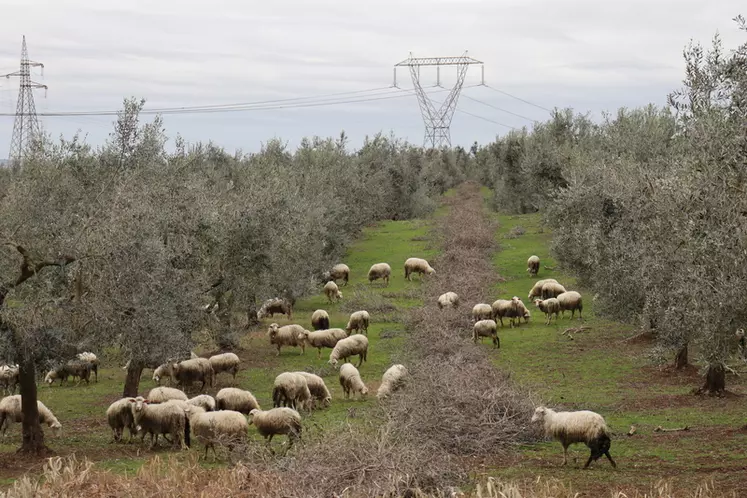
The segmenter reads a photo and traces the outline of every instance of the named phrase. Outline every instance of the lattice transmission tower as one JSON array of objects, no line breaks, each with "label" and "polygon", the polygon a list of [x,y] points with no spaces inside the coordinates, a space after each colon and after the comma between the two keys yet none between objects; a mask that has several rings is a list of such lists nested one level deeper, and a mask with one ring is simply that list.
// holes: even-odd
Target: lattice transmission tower
[{"label": "lattice transmission tower", "polygon": [[47,90],[47,86],[31,81],[31,67],[41,67],[43,72],[44,64],[29,60],[25,36],[23,36],[20,70],[16,72],[4,75],[8,79],[12,76],[18,76],[20,80],[18,99],[11,142],[9,160],[11,167],[20,167],[27,155],[32,142],[37,136],[40,130],[33,94],[33,90],[39,88]]},{"label": "lattice transmission tower", "polygon": [[[451,147],[450,132],[450,126],[469,65],[479,64],[482,68],[482,84],[484,84],[484,66],[482,62],[468,56],[466,50],[463,55],[458,57],[440,57],[414,58],[411,52],[408,58],[394,66],[394,87],[397,87],[396,72],[398,67],[404,66],[409,67],[416,95],[417,95],[421,112],[425,125],[424,147],[439,148],[443,146]],[[437,109],[429,96],[423,89],[420,79],[420,69],[424,66],[436,66],[436,86],[441,86],[441,66],[456,66],[457,79],[446,98]]]}]

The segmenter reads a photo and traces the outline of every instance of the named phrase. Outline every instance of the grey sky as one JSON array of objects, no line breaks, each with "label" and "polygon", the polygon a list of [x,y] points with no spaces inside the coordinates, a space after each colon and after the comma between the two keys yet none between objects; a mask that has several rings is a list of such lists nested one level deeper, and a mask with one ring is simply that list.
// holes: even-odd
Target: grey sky
[{"label": "grey sky", "polygon": [[[96,110],[119,109],[124,96],[145,97],[151,107],[234,103],[309,96],[386,87],[392,83],[392,66],[412,53],[417,57],[468,54],[485,62],[486,83],[548,108],[569,106],[596,116],[603,110],[665,102],[666,93],[680,85],[683,73],[682,50],[691,38],[707,45],[717,30],[729,49],[745,40],[731,19],[746,9],[737,0],[627,0],[614,3],[583,0],[388,0],[375,2],[278,0],[272,2],[168,0],[116,2],[85,0],[0,0],[3,21],[0,33],[0,74],[18,70],[21,36],[26,35],[31,59],[45,63],[44,77],[34,72],[34,79],[50,86],[46,100],[43,91],[35,92],[37,111]],[[357,147],[366,135],[389,131],[420,145],[424,129],[415,96],[323,107],[164,117],[169,137],[181,133],[188,141],[211,140],[233,152],[237,148],[255,152],[262,142],[277,136],[295,146],[303,136],[337,136],[343,128]],[[454,144],[486,143],[509,129],[458,111],[451,126]],[[89,143],[101,144],[111,129],[112,117],[41,118],[48,132],[70,136],[78,127],[89,133]],[[534,119],[546,119],[546,112],[483,87],[467,88],[463,94]],[[468,99],[460,99],[459,109],[508,125],[520,127],[531,123]],[[14,112],[18,79],[0,80],[0,112]],[[14,118],[0,116],[0,158],[7,157]],[[479,84],[479,68],[469,71],[465,85]],[[398,71],[400,86],[411,88],[409,73]],[[420,74],[424,82],[435,82],[435,71]],[[454,71],[444,71],[444,85],[454,82]]]}]

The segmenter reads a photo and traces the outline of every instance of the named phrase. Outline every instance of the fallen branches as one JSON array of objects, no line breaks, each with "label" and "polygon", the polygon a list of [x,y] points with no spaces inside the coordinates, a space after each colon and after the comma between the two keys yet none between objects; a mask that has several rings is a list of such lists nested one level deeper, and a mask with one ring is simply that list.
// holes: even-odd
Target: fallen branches
[{"label": "fallen branches", "polygon": [[587,326],[582,326],[580,327],[574,327],[565,329],[561,334],[562,335],[566,335],[570,338],[569,339],[573,340],[575,338],[570,334],[574,334],[586,331],[591,329],[591,327]]},{"label": "fallen branches", "polygon": [[654,430],[654,432],[672,432],[689,431],[691,427],[686,425],[686,426],[679,428],[665,429],[661,426],[657,426]]}]

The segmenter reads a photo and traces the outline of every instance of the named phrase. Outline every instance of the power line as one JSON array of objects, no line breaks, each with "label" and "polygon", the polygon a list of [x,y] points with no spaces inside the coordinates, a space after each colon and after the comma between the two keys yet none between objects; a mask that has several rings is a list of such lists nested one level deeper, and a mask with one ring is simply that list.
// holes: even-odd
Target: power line
[{"label": "power line", "polygon": [[516,129],[515,127],[481,116],[464,110],[460,108],[455,109],[459,112],[466,114],[479,119],[492,123],[514,130]]},{"label": "power line", "polygon": [[521,98],[499,89],[498,89],[486,84],[486,87],[515,99],[551,113],[553,112],[552,110],[524,99]]},{"label": "power line", "polygon": [[474,98],[467,95],[464,95],[465,98],[492,108],[518,117],[526,120],[532,122],[536,122],[537,120],[515,113],[511,111],[507,110],[501,108],[480,100]]}]

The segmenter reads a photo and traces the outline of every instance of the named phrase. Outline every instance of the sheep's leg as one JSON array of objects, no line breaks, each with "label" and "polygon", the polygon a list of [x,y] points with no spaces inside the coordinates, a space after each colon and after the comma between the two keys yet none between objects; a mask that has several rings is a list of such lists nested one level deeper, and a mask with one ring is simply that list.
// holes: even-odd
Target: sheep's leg
[{"label": "sheep's leg", "polygon": [[567,458],[568,448],[568,444],[563,443],[564,456],[562,465],[567,465]]},{"label": "sheep's leg", "polygon": [[606,450],[605,449],[604,454],[608,459],[614,468],[618,467],[617,466],[616,463],[611,456],[608,450]]},{"label": "sheep's leg", "polygon": [[280,354],[281,347],[278,343],[278,345],[276,345],[277,349],[277,356],[281,355]]}]

